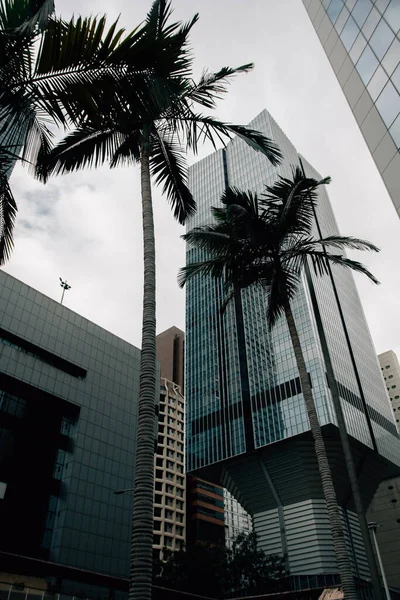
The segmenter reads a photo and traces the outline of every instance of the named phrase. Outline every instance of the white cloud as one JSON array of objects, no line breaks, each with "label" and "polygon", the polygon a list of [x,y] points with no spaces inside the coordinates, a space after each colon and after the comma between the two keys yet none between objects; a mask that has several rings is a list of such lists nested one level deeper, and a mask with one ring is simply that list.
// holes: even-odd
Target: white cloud
[{"label": "white cloud", "polygon": [[[201,14],[192,36],[198,73],[205,67],[212,69],[254,61],[257,65],[252,73],[237,77],[224,100],[219,103],[218,116],[233,122],[246,123],[266,107],[301,153],[324,175],[331,175],[333,179],[329,191],[341,232],[368,238],[383,249],[379,255],[362,256],[383,284],[376,288],[368,281],[357,277],[357,284],[378,353],[393,347],[400,354],[400,320],[398,316],[398,298],[400,290],[399,252],[400,248],[399,221],[360,132],[303,6],[301,0],[217,0],[175,0],[175,19],[188,19],[197,11]],[[140,344],[142,264],[139,174],[138,167],[110,171],[105,168],[58,178],[46,186],[36,183],[20,168],[16,169],[11,182],[20,208],[15,252],[6,270],[54,298],[59,298],[58,276],[63,276],[73,285],[64,302],[71,308],[136,344]],[[179,239],[182,229],[175,223],[165,200],[155,190],[154,199],[157,241],[158,331],[174,324],[184,327],[184,295],[176,286],[176,273],[184,261],[184,246]],[[57,9],[67,18],[73,11],[84,14],[108,12],[110,20],[121,14],[120,23],[128,29],[136,26],[143,18],[150,5],[150,0],[114,0],[112,5],[104,0],[58,0]],[[209,147],[201,150],[201,156],[212,151]]]}]

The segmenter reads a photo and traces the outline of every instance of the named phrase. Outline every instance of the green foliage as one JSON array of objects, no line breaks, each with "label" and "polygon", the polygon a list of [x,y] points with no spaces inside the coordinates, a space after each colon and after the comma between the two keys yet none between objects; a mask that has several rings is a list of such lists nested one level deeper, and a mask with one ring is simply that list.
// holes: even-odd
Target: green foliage
[{"label": "green foliage", "polygon": [[210,275],[215,278],[224,278],[227,295],[223,308],[232,297],[235,288],[243,289],[253,285],[261,286],[265,290],[268,300],[267,319],[271,328],[282,313],[286,302],[292,300],[297,292],[305,262],[309,261],[317,275],[327,274],[330,264],[347,268],[366,275],[374,282],[379,283],[364,265],[347,257],[344,253],[345,249],[379,251],[377,247],[366,241],[351,237],[331,236],[321,239],[313,237],[314,212],[318,198],[318,188],[329,183],[329,177],[320,181],[304,176],[299,168],[294,168],[291,179],[280,177],[274,185],[267,187],[263,196],[233,188],[226,190],[221,200],[223,208],[213,209],[214,222],[210,225],[195,228],[183,236],[188,243],[204,251],[207,258],[201,262],[189,264],[181,269],[178,276],[178,282],[182,287],[190,278],[200,275]]},{"label": "green foliage", "polygon": [[274,583],[285,576],[285,563],[283,558],[279,556],[269,556],[257,547],[257,537],[255,533],[240,533],[235,540],[231,550],[224,547],[202,542],[187,544],[186,548],[175,552],[165,549],[163,553],[163,561],[156,557],[154,563],[154,584],[174,589],[211,597],[218,598],[264,593],[274,588]]}]

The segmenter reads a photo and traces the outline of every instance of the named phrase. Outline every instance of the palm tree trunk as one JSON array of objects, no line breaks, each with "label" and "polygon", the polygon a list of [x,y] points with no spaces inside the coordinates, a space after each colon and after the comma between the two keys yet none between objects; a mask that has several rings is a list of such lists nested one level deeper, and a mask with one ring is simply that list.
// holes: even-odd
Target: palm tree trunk
[{"label": "palm tree trunk", "polygon": [[333,544],[344,594],[345,600],[357,600],[357,595],[353,575],[344,537],[344,533],[331,473],[325,446],[309,379],[297,329],[289,301],[285,301],[284,308],[286,318],[294,351],[304,399],[312,433],[314,440],[314,444],[328,515]]},{"label": "palm tree trunk", "polygon": [[139,398],[139,406],[137,440],[135,467],[135,479],[132,526],[131,569],[129,600],[150,600],[152,588],[152,564],[153,518],[155,417],[156,385],[156,288],[155,265],[155,243],[148,146],[143,145],[141,155],[141,182],[142,206],[144,263],[143,314]]}]

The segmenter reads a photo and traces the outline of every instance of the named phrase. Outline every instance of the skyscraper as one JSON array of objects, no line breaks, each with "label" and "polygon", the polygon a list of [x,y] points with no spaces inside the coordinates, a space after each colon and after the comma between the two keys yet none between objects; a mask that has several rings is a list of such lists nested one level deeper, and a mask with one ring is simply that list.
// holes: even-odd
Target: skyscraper
[{"label": "skyscraper", "polygon": [[[266,323],[266,301],[264,293],[256,288],[242,291],[243,312],[235,314],[235,306],[229,305],[225,314],[221,316],[220,308],[224,294],[222,283],[205,278],[195,278],[187,284],[186,349],[187,469],[225,486],[252,516],[254,527],[265,552],[286,554],[288,571],[293,575],[326,577],[336,573],[336,564],[330,539],[326,511],[304,403],[287,325],[282,318],[270,333]],[[304,351],[319,417],[324,433],[338,498],[342,511],[355,573],[366,577],[367,569],[357,522],[353,509],[317,327],[317,317],[322,320],[356,462],[367,507],[384,471],[390,473],[394,463],[400,463],[400,443],[369,331],[351,272],[334,269],[335,282],[346,327],[342,323],[329,277],[305,276],[292,306]],[[210,206],[218,206],[222,192],[228,185],[260,192],[280,175],[290,176],[292,165],[300,164],[297,151],[267,111],[263,111],[249,125],[277,141],[286,160],[279,168],[272,167],[263,155],[253,152],[238,138],[190,168],[190,185],[198,204],[198,211],[187,228],[210,222]],[[336,234],[338,230],[327,193],[322,189],[317,214],[323,235]],[[187,262],[194,262],[206,257],[200,249],[188,247]],[[238,347],[237,319],[244,319],[245,347]],[[319,174],[302,158],[307,173],[319,179]]]},{"label": "skyscraper", "polygon": [[386,386],[387,391],[390,401],[398,431],[400,432],[400,365],[397,356],[394,351],[390,350],[378,355],[378,358]]},{"label": "skyscraper", "polygon": [[400,216],[400,181],[398,175],[400,167],[400,42],[397,36],[400,28],[400,6],[398,0],[303,0],[304,4],[363,135],[398,213]]}]

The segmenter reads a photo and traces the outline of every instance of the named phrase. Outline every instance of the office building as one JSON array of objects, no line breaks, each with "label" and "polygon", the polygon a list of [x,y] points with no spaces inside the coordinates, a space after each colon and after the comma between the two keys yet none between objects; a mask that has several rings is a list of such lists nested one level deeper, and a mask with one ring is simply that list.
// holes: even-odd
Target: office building
[{"label": "office building", "polygon": [[181,387],[182,394],[184,390],[184,332],[174,326],[156,336],[156,354],[161,366],[161,377],[175,383]]},{"label": "office building", "polygon": [[[24,575],[30,564],[35,576],[49,564],[61,577],[60,565],[64,565],[62,577],[70,580],[74,574],[65,567],[74,567],[73,573],[95,572],[100,586],[101,573],[123,578],[129,575],[132,493],[117,496],[113,493],[119,489],[130,489],[134,480],[134,468],[140,358],[140,350],[0,270],[0,549],[2,553],[2,569],[11,561],[17,570],[20,562],[11,556],[17,554],[24,563]],[[38,559],[50,562],[31,562]]]},{"label": "office building", "polygon": [[398,35],[400,26],[400,7],[397,0],[302,0],[353,113],[397,211],[400,215],[400,181],[398,175],[400,167],[400,43]]},{"label": "office building", "polygon": [[224,489],[225,528],[225,545],[232,550],[233,542],[240,533],[248,534],[253,530],[251,516],[247,512],[228,490]]},{"label": "office building", "polygon": [[378,355],[378,358],[384,380],[396,423],[397,430],[400,431],[400,365],[396,354],[391,350],[390,350]]},{"label": "office building", "polygon": [[[227,488],[251,516],[261,547],[269,554],[286,554],[288,569],[292,576],[317,577],[320,583],[334,580],[337,569],[330,537],[326,509],[307,416],[287,325],[281,318],[270,333],[266,321],[266,298],[263,290],[251,288],[242,292],[242,311],[237,313],[245,329],[245,348],[238,348],[235,307],[230,303],[222,316],[220,308],[224,295],[223,284],[205,277],[196,277],[187,284],[186,343],[186,431],[188,471]],[[346,324],[344,329],[329,277],[316,278],[312,270],[307,281],[305,274],[292,306],[304,351],[320,422],[323,430],[339,503],[343,515],[349,551],[355,574],[362,578],[368,576],[357,520],[352,503],[315,317],[320,317],[324,328],[360,480],[366,508],[383,476],[389,476],[400,462],[400,443],[371,338],[351,272],[334,268],[334,278]],[[277,168],[270,165],[264,156],[251,150],[242,140],[236,139],[190,168],[189,183],[198,204],[198,211],[187,228],[211,222],[210,207],[219,205],[222,192],[229,186],[261,192],[280,175],[291,177],[291,166],[300,164],[297,151],[267,111],[263,111],[249,125],[277,142],[286,160]],[[338,230],[326,190],[322,188],[317,213],[323,235],[336,234]],[[187,262],[205,259],[202,250],[188,246]],[[306,172],[320,180],[320,175],[302,158]]]},{"label": "office building", "polygon": [[155,459],[154,533],[153,538],[153,548],[161,552],[165,547],[172,550],[178,550],[184,545],[186,537],[186,478],[184,472],[184,398],[178,385],[162,377],[161,382],[158,424],[158,435]]},{"label": "office building", "polygon": [[[172,500],[166,493],[167,484],[171,490],[172,481],[167,481],[168,477],[181,478],[184,471],[184,456],[182,452],[176,453],[168,445],[167,434],[178,437],[177,442],[182,442],[185,404],[182,393],[184,378],[184,332],[176,327],[172,327],[156,336],[156,353],[160,366],[162,379],[159,421],[158,443],[155,470],[154,548],[160,551],[165,546],[174,549],[179,549],[183,542],[195,542],[199,541],[224,544],[224,502],[223,489],[198,478],[185,476],[183,487],[185,494],[177,498],[178,508],[172,504]],[[179,412],[173,414],[169,402],[171,387],[177,396]],[[164,456],[166,451],[170,456]],[[164,519],[168,514],[169,520]],[[182,515],[184,520],[182,525]]]},{"label": "office building", "polygon": [[[378,526],[376,532],[384,569],[389,585],[400,589],[400,471],[399,476],[382,481],[372,501],[367,513],[368,522],[376,522]],[[400,407],[400,366],[397,356],[392,349],[378,355],[379,362],[396,423],[397,428],[399,431]]]},{"label": "office building", "polygon": [[223,488],[197,477],[187,475],[187,542],[207,542],[213,544],[225,545],[225,527],[224,492]]}]

